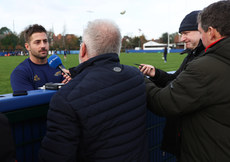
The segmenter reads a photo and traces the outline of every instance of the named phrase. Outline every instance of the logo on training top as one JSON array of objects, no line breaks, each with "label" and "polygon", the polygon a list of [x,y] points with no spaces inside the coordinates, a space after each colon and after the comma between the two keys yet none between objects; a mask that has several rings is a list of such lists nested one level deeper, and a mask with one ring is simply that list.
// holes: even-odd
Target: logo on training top
[{"label": "logo on training top", "polygon": [[54,75],[55,76],[60,76],[61,75],[61,71],[57,71]]},{"label": "logo on training top", "polygon": [[34,76],[34,81],[39,81],[40,79],[37,74]]}]

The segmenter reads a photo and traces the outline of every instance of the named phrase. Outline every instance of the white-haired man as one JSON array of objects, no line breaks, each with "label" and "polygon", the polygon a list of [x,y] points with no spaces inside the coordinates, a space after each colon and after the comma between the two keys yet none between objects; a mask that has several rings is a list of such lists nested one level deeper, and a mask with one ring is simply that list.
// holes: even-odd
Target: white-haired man
[{"label": "white-haired man", "polygon": [[139,161],[148,162],[148,143],[146,137],[146,100],[144,78],[140,71],[134,67],[123,65],[119,63],[119,56],[121,45],[121,35],[119,29],[116,24],[108,20],[96,20],[89,23],[83,34],[83,40],[79,55],[80,65],[70,70],[73,79],[66,85],[57,92],[51,101],[47,119],[47,133],[43,140],[40,155],[40,161],[85,161],[116,162]]}]

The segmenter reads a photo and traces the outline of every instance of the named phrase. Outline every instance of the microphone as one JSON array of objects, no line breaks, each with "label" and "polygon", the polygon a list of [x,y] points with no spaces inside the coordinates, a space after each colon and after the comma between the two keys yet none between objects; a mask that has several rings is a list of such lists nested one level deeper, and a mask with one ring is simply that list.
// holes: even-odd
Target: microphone
[{"label": "microphone", "polygon": [[56,69],[57,68],[58,68],[66,75],[71,76],[63,70],[65,70],[65,69],[62,64],[62,62],[59,56],[57,55],[53,55],[48,58],[48,62],[49,66]]}]

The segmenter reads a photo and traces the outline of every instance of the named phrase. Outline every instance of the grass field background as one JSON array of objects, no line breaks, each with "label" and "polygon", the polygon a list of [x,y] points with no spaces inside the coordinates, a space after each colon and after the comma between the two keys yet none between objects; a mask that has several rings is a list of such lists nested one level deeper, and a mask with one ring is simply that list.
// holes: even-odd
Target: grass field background
[{"label": "grass field background", "polygon": [[[170,53],[167,58],[168,62],[164,64],[164,60],[162,58],[162,53],[128,53],[130,54],[125,53],[121,53],[120,58],[121,63],[124,64],[128,65],[135,66],[134,63],[142,64],[150,64],[155,66],[156,67],[166,71],[172,71],[178,69],[182,61],[186,55],[181,55],[178,53]],[[0,56],[0,94],[3,94],[12,93],[12,91],[10,83],[10,75],[14,68],[21,62],[27,58],[29,57],[27,56],[14,56],[6,57],[2,56],[1,58]],[[67,69],[78,65],[79,63],[78,59],[78,55],[73,54],[71,55],[67,55],[67,60],[64,60],[64,56],[63,55],[59,55],[62,60],[63,65],[67,68]]]}]

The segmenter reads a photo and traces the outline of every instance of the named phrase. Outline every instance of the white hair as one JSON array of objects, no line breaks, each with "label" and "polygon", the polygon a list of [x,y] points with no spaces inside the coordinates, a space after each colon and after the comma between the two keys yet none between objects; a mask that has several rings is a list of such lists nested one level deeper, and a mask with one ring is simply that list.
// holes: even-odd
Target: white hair
[{"label": "white hair", "polygon": [[86,28],[83,33],[83,37],[82,39],[83,41],[86,45],[87,52],[90,57],[108,53],[117,53],[118,55],[120,54],[121,44],[121,34],[118,26],[112,21],[110,20],[98,19],[91,22],[89,22]]}]

